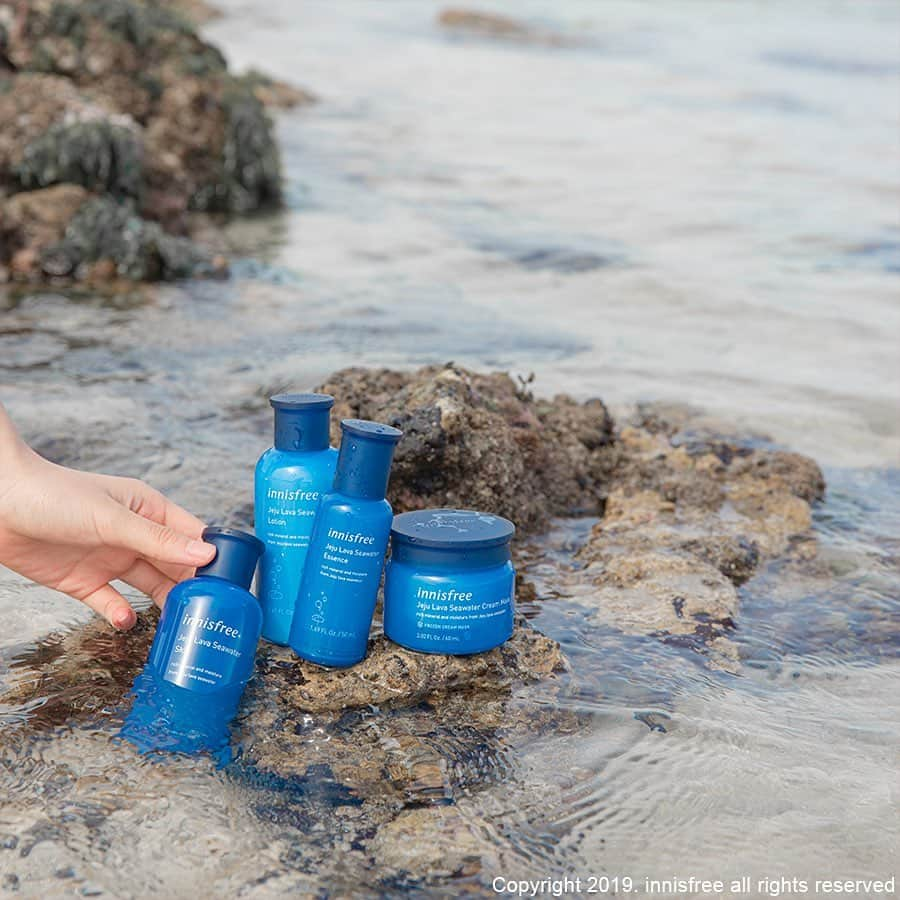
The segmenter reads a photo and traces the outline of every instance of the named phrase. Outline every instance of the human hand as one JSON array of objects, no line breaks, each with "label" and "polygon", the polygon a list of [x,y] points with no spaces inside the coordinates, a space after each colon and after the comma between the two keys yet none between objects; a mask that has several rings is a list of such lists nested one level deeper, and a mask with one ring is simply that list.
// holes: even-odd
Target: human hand
[{"label": "human hand", "polygon": [[204,523],[140,480],[81,472],[57,465],[40,457],[17,437],[0,405],[0,563],[34,581],[68,594],[84,603],[120,630],[129,630],[136,622],[135,610],[109,582],[118,579],[149,595],[161,608],[170,589],[213,558],[216,548],[200,540]]}]

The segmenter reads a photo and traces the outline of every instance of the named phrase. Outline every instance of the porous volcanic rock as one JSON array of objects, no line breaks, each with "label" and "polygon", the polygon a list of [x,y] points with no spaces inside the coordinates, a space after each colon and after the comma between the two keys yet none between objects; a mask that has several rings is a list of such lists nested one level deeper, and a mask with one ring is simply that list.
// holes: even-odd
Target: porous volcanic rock
[{"label": "porous volcanic rock", "polygon": [[350,368],[337,373],[320,388],[336,396],[333,439],[338,440],[341,417],[369,418],[395,425],[405,431],[396,451],[390,494],[397,511],[434,506],[470,507],[507,516],[524,532],[542,529],[552,516],[602,515],[576,559],[579,601],[590,604],[601,621],[630,634],[650,634],[719,647],[727,656],[734,653],[722,640],[733,626],[738,612],[738,589],[765,561],[787,553],[813,553],[810,504],[823,495],[825,482],[817,465],[807,457],[777,449],[759,435],[743,436],[684,407],[645,406],[616,430],[605,406],[598,399],[579,403],[568,397],[538,400],[504,373],[478,374],[451,364],[406,372]]},{"label": "porous volcanic rock", "polygon": [[677,424],[646,409],[634,424],[619,429],[616,462],[612,470],[605,511],[577,558],[585,567],[578,577],[592,586],[590,593],[579,592],[582,598],[588,597],[599,618],[626,632],[719,643],[718,650],[731,653],[721,641],[736,624],[739,602],[738,586],[752,576],[762,562],[787,554],[813,556],[810,504],[824,495],[824,480],[818,466],[808,458],[707,428],[695,430],[683,416]]},{"label": "porous volcanic rock", "polygon": [[608,469],[613,459],[613,421],[601,400],[578,403],[565,395],[549,400],[536,399],[506,373],[478,374],[451,364],[428,367],[412,372],[350,368],[334,374],[320,389],[337,397],[333,418],[333,440],[339,441],[339,421],[346,417],[378,420],[402,428],[404,435],[396,450],[389,491],[396,510],[441,506],[473,508],[509,517],[524,532],[544,528],[551,516],[597,513],[602,506]]},{"label": "porous volcanic rock", "polygon": [[[202,213],[236,214],[280,203],[280,164],[273,128],[262,101],[284,106],[301,102],[308,96],[254,72],[240,78],[229,72],[222,54],[168,3],[160,4],[136,0],[0,0],[0,275],[2,279],[90,278],[99,259],[108,261],[119,278],[150,280],[221,274],[224,265],[215,253],[175,241],[199,230]],[[65,266],[60,266],[58,251],[47,266],[44,252],[61,237],[20,225],[14,210],[6,209],[20,191],[38,194],[59,185],[78,185],[103,201],[76,225],[83,239],[67,241]],[[99,255],[94,248],[125,221],[130,239]],[[53,193],[30,202],[46,207],[61,195]],[[83,240],[86,227],[96,225],[98,234]],[[61,206],[59,220],[68,211],[74,216],[70,204]]]}]

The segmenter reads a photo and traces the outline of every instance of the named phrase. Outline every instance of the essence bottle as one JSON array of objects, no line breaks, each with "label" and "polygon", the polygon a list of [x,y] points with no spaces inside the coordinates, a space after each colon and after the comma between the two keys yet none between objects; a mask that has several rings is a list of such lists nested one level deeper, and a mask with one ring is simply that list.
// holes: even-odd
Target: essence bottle
[{"label": "essence bottle", "polygon": [[298,656],[323,666],[346,667],[361,661],[365,656],[392,520],[392,509],[385,497],[394,450],[403,432],[390,426],[368,421],[347,419],[341,423],[342,437],[333,488],[321,498],[291,627],[290,646]]},{"label": "essence bottle", "polygon": [[263,545],[256,537],[239,530],[211,526],[203,531],[203,540],[216,546],[217,554],[210,563],[196,570],[196,576],[176,585],[168,595],[145,666],[134,685],[135,701],[121,733],[142,750],[172,750],[191,753],[203,750],[220,750],[227,745],[228,725],[236,713],[241,696],[252,673],[263,618],[258,603],[249,589]]},{"label": "essence bottle", "polygon": [[262,637],[282,646],[287,644],[297,595],[310,541],[316,511],[321,495],[332,487],[338,451],[329,446],[330,411],[335,401],[330,395],[314,394],[278,394],[269,399],[274,411],[274,446],[261,455],[255,470],[255,531],[266,547],[259,567],[258,592],[263,615]]}]

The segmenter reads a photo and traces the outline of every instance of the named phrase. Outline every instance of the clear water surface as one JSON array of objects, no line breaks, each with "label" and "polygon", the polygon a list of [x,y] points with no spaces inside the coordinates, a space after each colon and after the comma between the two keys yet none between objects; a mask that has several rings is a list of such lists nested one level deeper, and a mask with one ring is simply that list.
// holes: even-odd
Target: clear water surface
[{"label": "clear water surface", "polygon": [[[409,366],[447,361],[535,374],[537,391],[602,397],[619,409],[644,398],[689,401],[813,456],[825,467],[830,492],[814,516],[825,576],[804,580],[774,566],[746,584],[736,638],[742,659],[738,675],[713,671],[691,650],[598,628],[566,577],[572,549],[591,523],[562,521],[539,543],[548,561],[531,572],[546,599],[525,609],[539,628],[561,641],[573,667],[552,699],[543,685],[521,690],[531,702],[560,703],[583,724],[504,751],[485,765],[483,785],[456,800],[469,835],[506,877],[557,875],[879,877],[897,865],[900,701],[898,652],[900,231],[900,13],[890,3],[521,2],[515,12],[536,29],[531,40],[452,35],[435,25],[439,6],[429,2],[252,3],[228,0],[225,17],[207,28],[238,68],[253,64],[319,93],[320,104],[280,116],[288,209],[228,227],[237,277],[225,284],[189,283],[114,297],[40,290],[0,294],[0,374],[4,403],[40,450],[72,465],[144,477],[205,518],[247,521],[254,461],[268,441],[264,396],[283,386],[306,387],[346,364]],[[0,886],[26,896],[277,896],[287,889],[376,896],[401,890],[327,831],[321,796],[300,799],[301,817],[284,817],[284,786],[251,784],[205,759],[142,760],[113,742],[111,720],[74,724],[0,744]],[[8,574],[0,575],[0,677],[44,635],[86,621],[77,605]],[[10,728],[30,710],[5,709]]]}]

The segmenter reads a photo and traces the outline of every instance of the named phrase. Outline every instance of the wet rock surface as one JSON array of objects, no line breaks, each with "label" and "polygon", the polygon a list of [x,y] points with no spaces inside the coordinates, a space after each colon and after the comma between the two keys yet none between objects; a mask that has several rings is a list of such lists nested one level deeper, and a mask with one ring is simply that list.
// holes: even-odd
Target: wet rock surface
[{"label": "wet rock surface", "polygon": [[544,528],[552,515],[596,514],[602,507],[609,469],[615,458],[612,417],[600,399],[581,404],[563,395],[550,400],[537,399],[505,373],[478,374],[450,364],[406,372],[386,370],[345,369],[335,374],[320,388],[338,398],[332,419],[334,443],[339,442],[339,420],[348,417],[371,419],[392,424],[405,432],[396,452],[390,487],[390,497],[398,511],[436,506],[465,507],[501,514],[513,520],[522,532]]},{"label": "wet rock surface", "polygon": [[[279,155],[265,104],[285,107],[309,101],[309,95],[254,72],[239,77],[230,73],[219,50],[205,41],[173,5],[129,0],[90,0],[76,4],[54,0],[0,1],[0,119],[4,124],[0,138],[0,280],[88,279],[98,261],[119,279],[153,280],[222,274],[224,263],[213,251],[188,244],[187,235],[202,229],[201,213],[242,213],[278,204],[281,196]],[[78,209],[64,202],[52,216],[47,210],[61,198],[54,186],[80,186],[97,200],[90,215],[74,221]],[[52,234],[22,222],[20,192],[32,193],[30,203],[57,221]],[[104,248],[108,234],[124,227],[129,238]],[[68,235],[64,251],[56,245],[70,226],[81,238]],[[202,18],[202,10],[189,6],[186,12]]]},{"label": "wet rock surface", "polygon": [[787,553],[813,556],[810,504],[824,495],[824,480],[818,466],[807,457],[775,449],[758,435],[747,439],[685,407],[645,406],[617,428],[600,400],[580,404],[567,397],[539,401],[504,374],[478,375],[449,364],[408,373],[350,369],[336,374],[321,388],[337,397],[334,439],[338,440],[337,422],[344,416],[379,419],[403,429],[391,483],[392,500],[399,509],[439,506],[472,507],[508,516],[525,532],[545,527],[549,517],[603,513],[584,546],[578,551],[569,581],[578,583],[574,590],[603,623],[630,634],[650,634],[710,651],[717,664],[733,668],[736,652],[726,639],[738,616],[739,588],[766,561]]}]

